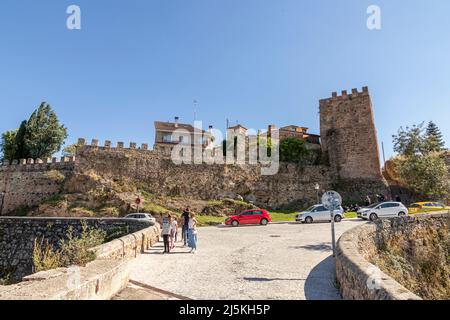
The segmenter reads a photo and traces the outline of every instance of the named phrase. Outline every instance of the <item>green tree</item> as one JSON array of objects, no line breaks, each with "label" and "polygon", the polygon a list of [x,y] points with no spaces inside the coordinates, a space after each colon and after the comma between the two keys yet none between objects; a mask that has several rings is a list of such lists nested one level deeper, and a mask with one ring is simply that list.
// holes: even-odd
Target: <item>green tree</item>
[{"label": "green tree", "polygon": [[28,151],[31,158],[42,158],[49,157],[54,153],[60,150],[62,145],[67,137],[67,130],[64,126],[60,124],[56,115],[49,104],[43,102],[38,109],[34,111],[27,123],[25,136],[24,139],[25,147]]},{"label": "green tree", "polygon": [[75,156],[76,152],[77,145],[76,144],[72,144],[67,146],[63,149],[63,154],[66,158],[67,157]]},{"label": "green tree", "polygon": [[293,137],[289,137],[280,141],[280,160],[286,162],[297,163],[301,164],[305,162],[306,159],[310,153],[306,146],[306,142],[297,138]]},{"label": "green tree", "polygon": [[1,156],[2,161],[11,161],[16,159],[17,150],[15,142],[16,137],[17,133],[17,130],[9,130],[11,131],[7,131],[2,134],[0,143],[0,147],[2,154],[2,158]]},{"label": "green tree", "polygon": [[30,157],[30,153],[26,145],[25,144],[25,138],[27,131],[27,121],[22,121],[22,122],[17,132],[15,139],[15,144],[16,150],[15,159],[26,159]]},{"label": "green tree", "polygon": [[423,123],[411,127],[406,127],[406,129],[400,128],[397,135],[393,135],[394,151],[401,155],[406,156],[410,156],[415,155],[422,154],[426,152],[425,144],[425,140],[423,134]]},{"label": "green tree", "polygon": [[445,143],[444,143],[442,135],[439,128],[438,127],[434,122],[430,121],[426,129],[425,137],[425,141],[426,147],[428,152],[438,152],[444,150]]},{"label": "green tree", "polygon": [[404,182],[416,192],[427,197],[431,200],[436,199],[448,199],[450,192],[449,173],[449,169],[446,165],[444,160],[438,155],[430,153],[425,155],[418,156],[414,155],[409,157],[397,158],[395,162],[399,175]]}]

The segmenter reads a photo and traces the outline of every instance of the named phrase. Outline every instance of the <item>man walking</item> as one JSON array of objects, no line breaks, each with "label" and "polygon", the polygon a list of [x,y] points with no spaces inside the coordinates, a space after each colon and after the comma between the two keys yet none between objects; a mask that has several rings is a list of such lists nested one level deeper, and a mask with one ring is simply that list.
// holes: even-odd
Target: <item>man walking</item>
[{"label": "man walking", "polygon": [[190,209],[188,206],[184,211],[181,216],[182,220],[182,237],[184,245],[185,246],[187,245],[188,239],[189,222],[190,216]]}]

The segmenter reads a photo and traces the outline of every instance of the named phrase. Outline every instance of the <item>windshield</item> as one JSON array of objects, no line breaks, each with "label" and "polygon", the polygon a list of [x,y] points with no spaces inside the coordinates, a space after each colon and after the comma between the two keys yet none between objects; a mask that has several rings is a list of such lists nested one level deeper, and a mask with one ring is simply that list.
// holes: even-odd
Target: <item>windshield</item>
[{"label": "windshield", "polygon": [[376,204],[373,204],[369,206],[365,207],[368,208],[374,208],[380,204],[378,203],[374,203]]},{"label": "windshield", "polygon": [[304,211],[309,212],[310,212],[314,209],[315,209],[316,206],[312,206]]}]

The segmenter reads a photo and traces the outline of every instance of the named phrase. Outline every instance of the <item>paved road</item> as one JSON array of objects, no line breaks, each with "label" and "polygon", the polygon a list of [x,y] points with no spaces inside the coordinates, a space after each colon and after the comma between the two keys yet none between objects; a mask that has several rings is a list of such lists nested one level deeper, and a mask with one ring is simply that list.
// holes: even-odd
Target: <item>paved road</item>
[{"label": "paved road", "polygon": [[[228,227],[209,227],[199,229],[198,254],[190,254],[188,248],[182,248],[179,243],[172,254],[161,254],[162,244],[160,243],[131,262],[131,280],[178,295],[194,299],[340,299],[339,293],[335,286],[334,265],[331,254],[330,223],[303,225],[286,223],[284,224],[272,224],[266,227],[252,226],[234,228]],[[363,222],[356,220],[347,220],[336,225],[337,236]]]}]

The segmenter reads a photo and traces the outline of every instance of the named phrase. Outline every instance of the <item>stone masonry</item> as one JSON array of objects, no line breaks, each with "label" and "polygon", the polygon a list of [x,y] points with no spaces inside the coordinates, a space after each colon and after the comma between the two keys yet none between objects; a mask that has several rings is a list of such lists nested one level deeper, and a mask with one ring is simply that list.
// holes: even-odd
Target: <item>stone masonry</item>
[{"label": "stone masonry", "polygon": [[320,100],[320,116],[323,151],[329,155],[330,165],[312,165],[301,167],[291,164],[281,164],[278,174],[271,176],[261,176],[260,165],[175,165],[170,159],[155,150],[148,150],[148,144],[130,143],[129,147],[125,147],[123,141],[116,144],[106,140],[102,146],[95,138],[89,146],[84,139],[79,139],[76,160],[64,158],[60,161],[50,159],[45,161],[29,159],[0,165],[0,215],[17,214],[20,209],[34,206],[49,198],[63,192],[82,193],[87,191],[82,183],[69,183],[77,180],[71,177],[92,174],[107,179],[132,183],[144,183],[149,191],[158,195],[183,196],[207,200],[234,197],[241,194],[247,200],[267,208],[302,207],[316,202],[316,191],[313,186],[318,183],[323,190],[332,188],[343,194],[344,198],[360,201],[365,194],[387,193],[386,182],[381,174],[372,106],[368,88],[363,88],[361,93],[355,88],[350,95],[344,91],[340,97],[334,92],[332,98]]}]

